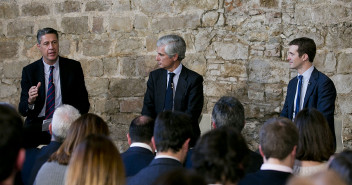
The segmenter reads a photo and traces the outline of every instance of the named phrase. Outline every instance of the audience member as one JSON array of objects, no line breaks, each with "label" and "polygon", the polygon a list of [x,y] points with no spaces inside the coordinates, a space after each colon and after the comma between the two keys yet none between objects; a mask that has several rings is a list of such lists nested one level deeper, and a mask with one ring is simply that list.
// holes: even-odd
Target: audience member
[{"label": "audience member", "polygon": [[[41,167],[49,158],[52,154],[52,153],[56,152],[58,148],[59,148],[66,137],[68,130],[70,126],[76,119],[80,117],[80,114],[78,110],[72,106],[67,104],[64,104],[57,108],[54,113],[53,117],[52,122],[49,126],[49,130],[51,134],[51,141],[48,146],[43,146],[40,150],[40,151],[37,155],[27,183],[24,184],[27,184],[32,185],[38,172]],[[25,177],[23,180],[26,181]]]},{"label": "audience member", "polygon": [[264,123],[261,129],[259,134],[260,140],[259,150],[262,156],[264,162],[260,170],[254,173],[250,173],[246,175],[244,179],[239,182],[239,185],[285,185],[287,181],[292,174],[292,169],[295,159],[296,150],[298,142],[298,133],[297,129],[293,123],[287,118],[280,117],[278,118],[273,118]]},{"label": "audience member", "polygon": [[0,108],[0,169],[0,184],[6,185],[10,185],[15,184],[16,175],[21,169],[25,159],[25,151],[22,144],[22,135],[23,129],[22,127],[23,123],[22,119],[15,109],[9,105],[1,103]]},{"label": "audience member", "polygon": [[156,156],[150,164],[134,176],[127,179],[129,185],[140,185],[138,184],[148,185],[152,184],[157,178],[167,172],[177,168],[182,168],[182,164],[184,161],[188,150],[188,146],[190,139],[192,136],[192,120],[187,114],[175,111],[174,112],[168,111],[160,113],[156,119],[155,124],[153,135],[152,142],[154,146],[157,150]]},{"label": "audience member", "polygon": [[294,175],[304,176],[311,175],[322,170],[327,168],[327,162],[331,156],[335,153],[333,137],[330,130],[327,122],[323,115],[317,110],[313,108],[308,108],[300,111],[295,119],[295,123],[298,129],[299,135],[299,140],[296,155],[296,161],[293,170]]},{"label": "audience member", "polygon": [[77,120],[72,123],[68,131],[66,139],[64,141],[57,151],[52,154],[47,162],[43,164],[38,173],[35,180],[35,185],[60,185],[64,184],[64,177],[67,167],[70,158],[73,151],[80,142],[87,136],[91,134],[96,134],[109,135],[109,130],[106,122],[100,117],[94,114],[88,113],[78,118]]},{"label": "audience member", "polygon": [[65,182],[66,185],[125,185],[125,177],[123,163],[118,150],[115,145],[108,137],[100,135],[88,135],[86,139],[79,144],[73,152],[68,167]]},{"label": "audience member", "polygon": [[296,176],[292,178],[288,181],[287,185],[333,185],[349,185],[343,181],[339,176],[337,173],[332,170],[324,170],[310,176]]},{"label": "audience member", "polygon": [[206,185],[206,183],[203,177],[192,171],[190,171],[186,169],[180,168],[181,169],[176,169],[168,172],[158,178],[153,184],[154,185]]},{"label": "audience member", "polygon": [[[245,123],[245,113],[244,108],[241,102],[234,97],[228,96],[224,96],[219,99],[214,106],[212,113],[212,128],[219,128],[225,126],[231,127],[236,129],[239,133],[241,133],[244,127]],[[250,173],[259,170],[263,162],[263,158],[257,153],[249,149],[250,158],[248,166],[246,168],[246,173]]]},{"label": "audience member", "polygon": [[347,150],[337,154],[335,154],[328,167],[330,169],[334,171],[345,181],[347,185],[352,185],[352,150]]},{"label": "audience member", "polygon": [[121,155],[125,168],[126,176],[132,176],[139,172],[143,168],[147,166],[153,160],[154,156],[154,152],[155,150],[151,141],[153,134],[154,124],[154,120],[147,116],[137,116],[131,123],[129,128],[129,132],[127,135],[128,143],[131,147]]},{"label": "audience member", "polygon": [[208,184],[215,184],[230,185],[237,184],[240,178],[244,177],[245,172],[245,168],[247,165],[247,161],[249,157],[249,151],[246,144],[245,140],[242,136],[236,129],[229,127],[220,127],[222,128],[215,129],[207,133],[200,138],[195,147],[192,158],[193,167],[197,173],[203,176]]}]

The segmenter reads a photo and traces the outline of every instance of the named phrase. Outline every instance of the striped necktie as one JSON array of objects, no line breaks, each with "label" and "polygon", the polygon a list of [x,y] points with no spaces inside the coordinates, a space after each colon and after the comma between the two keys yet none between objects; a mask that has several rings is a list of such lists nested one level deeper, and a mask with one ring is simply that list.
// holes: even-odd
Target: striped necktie
[{"label": "striped necktie", "polygon": [[50,70],[48,86],[47,94],[46,105],[45,119],[49,119],[52,118],[55,108],[55,86],[53,80],[53,74],[54,66],[50,66]]}]

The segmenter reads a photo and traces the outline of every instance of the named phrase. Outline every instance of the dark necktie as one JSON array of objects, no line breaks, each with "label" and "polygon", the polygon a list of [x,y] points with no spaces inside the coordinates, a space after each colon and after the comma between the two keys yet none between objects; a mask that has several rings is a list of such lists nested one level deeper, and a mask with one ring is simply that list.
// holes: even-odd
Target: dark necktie
[{"label": "dark necktie", "polygon": [[298,76],[298,80],[297,95],[296,102],[295,117],[296,117],[300,109],[300,104],[301,94],[302,80],[303,76],[301,75]]},{"label": "dark necktie", "polygon": [[52,118],[55,108],[55,88],[53,80],[53,72],[54,66],[50,66],[50,70],[48,86],[47,94],[46,105],[45,119],[49,119]]},{"label": "dark necktie", "polygon": [[175,74],[176,73],[168,73],[169,75],[169,79],[168,86],[166,92],[164,108],[164,110],[172,110],[173,106],[173,90],[174,86],[173,82],[173,78]]}]

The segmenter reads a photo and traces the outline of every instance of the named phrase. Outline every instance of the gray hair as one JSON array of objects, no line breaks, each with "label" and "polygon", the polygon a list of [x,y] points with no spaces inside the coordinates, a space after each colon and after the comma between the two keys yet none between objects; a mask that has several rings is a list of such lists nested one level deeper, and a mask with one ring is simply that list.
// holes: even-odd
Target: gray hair
[{"label": "gray hair", "polygon": [[72,122],[73,122],[80,117],[80,114],[78,110],[74,107],[70,105],[65,104],[63,105],[62,105],[56,109],[53,115],[52,124],[52,133],[56,141],[61,142],[66,138],[67,132]]},{"label": "gray hair", "polygon": [[158,39],[157,43],[157,47],[160,47],[166,45],[165,49],[165,53],[171,58],[172,57],[176,54],[178,54],[178,58],[177,60],[181,61],[185,58],[186,48],[186,44],[183,38],[177,35],[167,35]]}]

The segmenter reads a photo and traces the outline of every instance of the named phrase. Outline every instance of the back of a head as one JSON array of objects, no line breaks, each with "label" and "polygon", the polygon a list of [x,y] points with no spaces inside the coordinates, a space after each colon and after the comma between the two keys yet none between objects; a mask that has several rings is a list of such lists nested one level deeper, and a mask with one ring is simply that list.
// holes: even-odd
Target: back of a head
[{"label": "back of a head", "polygon": [[52,134],[56,141],[61,142],[66,138],[67,132],[70,126],[76,119],[80,117],[80,114],[78,110],[72,106],[67,104],[63,104],[65,105],[62,105],[56,109],[53,115],[52,122]]},{"label": "back of a head", "polygon": [[290,47],[292,45],[297,45],[298,47],[298,48],[297,52],[299,53],[299,57],[300,57],[304,54],[307,54],[310,62],[313,62],[316,54],[316,45],[313,39],[312,39],[305,37],[300,37],[302,38],[297,38],[293,40],[289,43]]},{"label": "back of a head", "polygon": [[151,118],[147,116],[143,116],[143,115],[135,118],[131,123],[129,129],[129,135],[131,139],[132,143],[135,142],[150,143],[153,135],[154,125],[154,119]]},{"label": "back of a head", "polygon": [[156,149],[160,152],[165,152],[170,150],[176,153],[182,148],[182,146],[186,140],[192,137],[192,121],[190,117],[186,114],[181,112],[175,111],[167,111],[160,113],[157,117],[155,121],[154,133],[153,133]]},{"label": "back of a head", "polygon": [[204,178],[196,173],[183,168],[181,168],[179,169],[173,170],[169,172],[166,173],[158,178],[153,184],[154,185],[206,185]]},{"label": "back of a head", "polygon": [[237,183],[239,179],[243,177],[245,173],[245,168],[247,165],[249,154],[249,150],[245,140],[242,136],[236,129],[229,127],[222,127],[210,131],[202,136],[198,141],[192,155],[192,163],[193,167],[197,173],[203,176],[206,180],[208,184],[212,184],[219,183],[223,184],[230,183]]},{"label": "back of a head", "polygon": [[335,150],[334,145],[334,139],[325,117],[317,110],[313,108],[305,109],[300,111],[295,119],[295,123],[298,129],[299,135],[299,140],[296,154],[296,158],[300,160],[317,161],[321,162],[326,161],[333,155]]},{"label": "back of a head", "polygon": [[332,160],[329,165],[329,169],[330,169],[336,172],[348,185],[352,185],[352,150],[347,150],[337,154],[336,154]]},{"label": "back of a head", "polygon": [[212,113],[212,121],[215,122],[216,128],[219,128],[223,126],[229,126],[234,128],[241,132],[244,127],[245,119],[244,108],[240,101],[233,97],[228,96],[224,96],[219,99],[214,106]]},{"label": "back of a head", "polygon": [[292,122],[292,121],[288,119],[283,117],[273,118],[266,121],[260,130],[259,136],[260,138],[260,144],[263,152],[266,158],[275,158],[281,160],[285,159],[293,150],[296,145],[297,147],[298,141],[298,132],[296,126]]},{"label": "back of a head", "polygon": [[0,183],[6,179],[12,174],[15,169],[17,157],[21,147],[22,147],[22,132],[23,122],[21,117],[16,111],[16,110],[9,105],[1,104],[0,107],[0,165]]},{"label": "back of a head", "polygon": [[157,47],[160,47],[166,45],[165,49],[165,53],[171,58],[172,57],[176,54],[178,54],[178,61],[182,61],[185,57],[186,49],[186,44],[183,38],[177,35],[166,35],[158,39],[157,43]]},{"label": "back of a head", "polygon": [[72,152],[79,143],[86,137],[91,134],[99,134],[108,136],[109,134],[109,129],[107,124],[102,118],[95,114],[89,113],[83,115],[73,122],[70,127],[68,131],[67,136],[63,143],[58,150],[54,153],[52,155],[49,160],[50,161],[56,161],[61,164],[66,165],[68,162],[72,153]]},{"label": "back of a head", "polygon": [[125,177],[124,168],[120,154],[118,150],[112,141],[108,137],[100,135],[90,135],[78,145],[74,151],[71,158],[67,173],[66,181],[66,185],[121,185],[125,184]]}]

